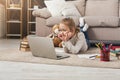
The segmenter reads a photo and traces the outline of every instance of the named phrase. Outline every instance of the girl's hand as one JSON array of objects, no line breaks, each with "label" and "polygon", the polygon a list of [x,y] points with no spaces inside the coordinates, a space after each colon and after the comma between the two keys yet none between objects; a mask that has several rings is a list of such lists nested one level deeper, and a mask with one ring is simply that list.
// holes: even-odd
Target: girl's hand
[{"label": "girl's hand", "polygon": [[72,37],[72,33],[70,32],[69,32],[65,31],[67,32],[62,32],[58,34],[58,37],[63,41],[67,41]]},{"label": "girl's hand", "polygon": [[58,36],[63,42],[65,39],[65,37],[63,32],[60,32],[58,35]]}]

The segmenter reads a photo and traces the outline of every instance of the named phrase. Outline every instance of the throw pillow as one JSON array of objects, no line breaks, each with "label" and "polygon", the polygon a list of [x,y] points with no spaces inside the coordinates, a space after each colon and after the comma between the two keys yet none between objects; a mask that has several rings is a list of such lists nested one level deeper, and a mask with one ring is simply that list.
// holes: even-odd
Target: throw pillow
[{"label": "throw pillow", "polygon": [[68,9],[67,7],[62,10],[62,15],[65,16],[79,16],[80,17],[81,16],[78,10],[77,9],[74,5],[71,5]]},{"label": "throw pillow", "polygon": [[75,0],[73,1],[66,1],[67,3],[71,3],[75,5],[82,17],[83,16],[85,15],[85,5],[86,1],[85,3],[86,0]]},{"label": "throw pillow", "polygon": [[61,12],[63,9],[65,2],[66,1],[61,0],[63,1],[51,0],[47,0],[49,1],[45,1],[45,4],[48,9],[50,12],[52,16],[61,16],[62,15]]},{"label": "throw pillow", "polygon": [[61,15],[66,16],[81,16],[75,5],[76,4],[70,3],[69,4],[66,0],[66,2],[62,0],[63,1],[51,0],[53,1],[50,0],[49,1],[45,1],[45,3],[52,16],[63,16]]},{"label": "throw pillow", "polygon": [[33,11],[32,14],[34,16],[39,16],[43,18],[49,18],[51,15],[47,8],[41,8],[43,9],[38,9]]}]

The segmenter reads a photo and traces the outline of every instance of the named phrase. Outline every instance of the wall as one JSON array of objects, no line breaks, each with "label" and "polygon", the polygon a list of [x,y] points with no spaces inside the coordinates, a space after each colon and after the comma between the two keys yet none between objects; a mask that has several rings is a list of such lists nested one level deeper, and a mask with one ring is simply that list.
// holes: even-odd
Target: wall
[{"label": "wall", "polygon": [[[23,8],[24,6],[23,10],[24,14],[23,12],[23,36],[26,36],[27,34],[27,0],[23,0],[24,2]],[[39,0],[39,3],[41,8],[45,6],[44,4],[44,0]],[[7,0],[0,0],[0,4],[1,3],[5,5],[5,1]],[[17,30],[16,28],[15,32]],[[14,0],[16,1],[18,0]]]}]

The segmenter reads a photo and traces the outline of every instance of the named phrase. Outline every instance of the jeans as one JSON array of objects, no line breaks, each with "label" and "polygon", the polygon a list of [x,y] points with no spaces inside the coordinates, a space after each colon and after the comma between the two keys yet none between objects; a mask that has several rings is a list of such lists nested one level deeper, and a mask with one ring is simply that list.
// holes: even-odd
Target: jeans
[{"label": "jeans", "polygon": [[83,31],[83,27],[80,27],[81,32],[83,32],[88,46],[88,49],[91,45],[90,44],[88,33],[87,31]]}]

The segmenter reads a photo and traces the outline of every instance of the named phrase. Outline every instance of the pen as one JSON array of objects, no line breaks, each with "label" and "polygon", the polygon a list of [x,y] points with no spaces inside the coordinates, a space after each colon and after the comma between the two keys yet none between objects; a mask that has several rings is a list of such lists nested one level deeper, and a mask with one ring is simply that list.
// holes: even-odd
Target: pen
[{"label": "pen", "polygon": [[98,43],[98,45],[102,51],[102,47],[101,43]]},{"label": "pen", "polygon": [[112,45],[111,43],[108,47],[108,50],[110,50],[112,46]]},{"label": "pen", "polygon": [[102,41],[101,45],[102,43],[102,47],[105,52],[106,52],[106,48],[104,43]]},{"label": "pen", "polygon": [[97,47],[101,49],[99,45],[97,44],[95,44]]}]

